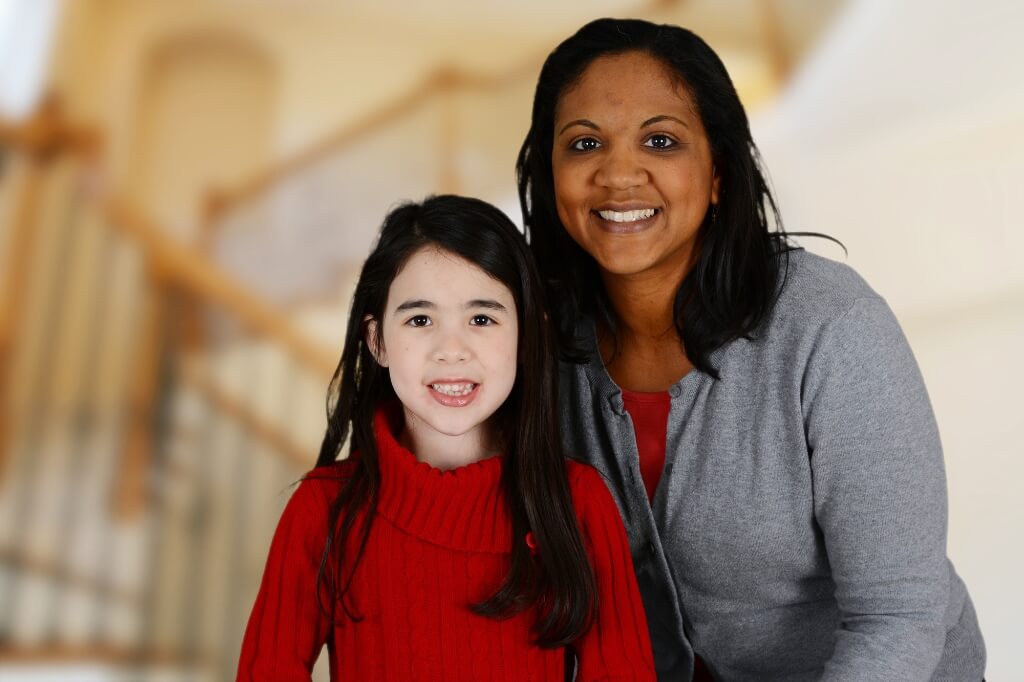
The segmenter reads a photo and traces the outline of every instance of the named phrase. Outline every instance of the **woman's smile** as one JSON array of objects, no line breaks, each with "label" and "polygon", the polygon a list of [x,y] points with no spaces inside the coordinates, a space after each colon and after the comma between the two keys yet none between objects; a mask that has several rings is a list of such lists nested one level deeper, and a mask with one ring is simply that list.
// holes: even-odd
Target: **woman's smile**
[{"label": "woman's smile", "polygon": [[591,212],[596,220],[600,229],[613,234],[632,234],[646,230],[654,226],[657,219],[661,212],[658,208],[645,208],[621,209],[597,209]]}]

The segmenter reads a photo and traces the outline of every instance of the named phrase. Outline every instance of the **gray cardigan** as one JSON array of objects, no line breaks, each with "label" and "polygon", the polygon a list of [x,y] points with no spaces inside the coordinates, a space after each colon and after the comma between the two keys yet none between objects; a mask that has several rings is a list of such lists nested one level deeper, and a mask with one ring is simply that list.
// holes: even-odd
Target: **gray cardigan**
[{"label": "gray cardigan", "polygon": [[922,378],[901,329],[886,303],[850,268],[803,251],[790,253],[788,274],[779,299],[754,340],[735,340],[711,354],[720,381],[695,369],[672,386],[664,470],[652,504],[648,504],[638,465],[635,435],[620,393],[597,355],[592,320],[582,320],[579,333],[590,355],[589,364],[562,364],[560,408],[566,451],[595,466],[605,478],[623,514],[649,624],[660,680],[690,680],[695,649],[718,680],[957,680],[982,680],[985,661],[984,645],[970,597],[946,556],[946,485],[939,436]]}]

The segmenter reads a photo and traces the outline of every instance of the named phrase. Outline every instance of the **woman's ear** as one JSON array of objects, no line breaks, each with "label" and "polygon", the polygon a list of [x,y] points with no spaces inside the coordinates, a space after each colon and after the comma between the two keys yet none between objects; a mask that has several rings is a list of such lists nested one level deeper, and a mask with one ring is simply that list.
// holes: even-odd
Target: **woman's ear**
[{"label": "woman's ear", "polygon": [[716,167],[713,166],[713,173],[711,190],[710,203],[716,206],[719,202],[720,184],[720,176]]},{"label": "woman's ear", "polygon": [[378,327],[377,321],[368,315],[363,319],[364,335],[364,341],[377,363],[382,367],[388,367],[386,351],[379,342]]}]

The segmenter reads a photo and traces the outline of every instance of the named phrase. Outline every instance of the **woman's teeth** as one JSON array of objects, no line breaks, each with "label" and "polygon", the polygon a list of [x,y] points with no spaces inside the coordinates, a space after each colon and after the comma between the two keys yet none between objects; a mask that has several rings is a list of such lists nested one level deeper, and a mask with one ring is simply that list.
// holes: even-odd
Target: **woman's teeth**
[{"label": "woman's teeth", "polygon": [[603,219],[615,222],[630,222],[647,219],[656,215],[657,209],[651,208],[641,209],[621,212],[608,210],[598,211],[599,216]]},{"label": "woman's teeth", "polygon": [[460,383],[456,384],[431,384],[432,389],[440,393],[450,396],[464,396],[469,394],[475,388],[476,384],[470,383]]}]

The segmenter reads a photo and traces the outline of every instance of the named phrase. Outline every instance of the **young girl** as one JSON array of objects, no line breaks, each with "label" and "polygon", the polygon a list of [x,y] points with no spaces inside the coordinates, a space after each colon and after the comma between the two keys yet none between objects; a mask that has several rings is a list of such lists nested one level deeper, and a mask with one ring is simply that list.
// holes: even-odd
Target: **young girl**
[{"label": "young girl", "polygon": [[[556,356],[538,275],[522,236],[500,210],[475,199],[439,196],[397,208],[386,218],[378,243],[364,266],[355,292],[343,353],[331,384],[328,426],[316,468],[307,475],[287,505],[277,529],[241,650],[238,680],[307,680],[324,643],[328,646],[331,680],[562,680],[570,651],[578,661],[577,680],[654,680],[647,628],[625,532],[615,504],[596,470],[563,458],[556,423]],[[349,458],[334,461],[349,437]]]}]

